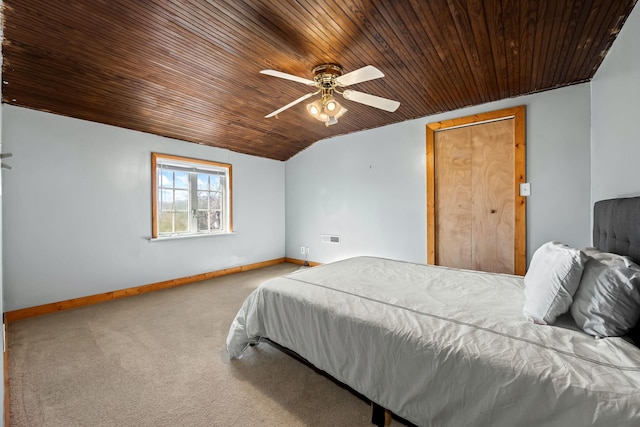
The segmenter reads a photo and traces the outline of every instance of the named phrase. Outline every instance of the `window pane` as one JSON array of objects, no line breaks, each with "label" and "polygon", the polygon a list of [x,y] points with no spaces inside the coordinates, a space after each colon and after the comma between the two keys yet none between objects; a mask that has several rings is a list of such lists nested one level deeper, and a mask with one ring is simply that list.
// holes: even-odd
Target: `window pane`
[{"label": "window pane", "polygon": [[160,193],[160,210],[163,211],[168,211],[173,210],[173,191],[171,190],[161,190]]},{"label": "window pane", "polygon": [[161,212],[159,215],[159,220],[158,224],[159,228],[159,233],[173,233],[173,213],[169,212]]},{"label": "window pane", "polygon": [[211,229],[214,230],[218,230],[222,229],[221,215],[221,211],[210,211],[209,216],[210,214]]},{"label": "window pane", "polygon": [[189,216],[188,212],[178,212],[176,213],[175,214],[175,232],[179,233],[181,232],[185,232],[189,231]]},{"label": "window pane", "polygon": [[222,229],[221,219],[221,215],[220,211],[214,211],[213,210],[209,211],[199,212],[198,217],[198,231],[217,231]]},{"label": "window pane", "polygon": [[216,175],[210,177],[210,189],[216,191],[220,191],[221,189],[221,180],[222,176]]},{"label": "window pane", "polygon": [[169,188],[173,188],[173,173],[172,171],[162,170],[162,171],[159,175],[159,183],[161,187]]},{"label": "window pane", "polygon": [[212,192],[210,193],[209,194],[209,199],[210,209],[214,209],[217,210],[221,209],[221,193],[217,192]]},{"label": "window pane", "polygon": [[175,211],[189,211],[189,190],[175,190]]},{"label": "window pane", "polygon": [[175,171],[175,188],[184,189],[188,189],[189,187],[189,174],[188,172],[180,171]]},{"label": "window pane", "polygon": [[208,210],[209,206],[208,200],[209,194],[207,191],[199,191],[198,194],[198,205],[197,209],[200,210]]},{"label": "window pane", "polygon": [[209,175],[207,174],[198,174],[197,177],[197,189],[200,190],[208,190],[209,188]]},{"label": "window pane", "polygon": [[198,215],[197,219],[197,223],[198,231],[209,231],[206,212],[199,212]]}]

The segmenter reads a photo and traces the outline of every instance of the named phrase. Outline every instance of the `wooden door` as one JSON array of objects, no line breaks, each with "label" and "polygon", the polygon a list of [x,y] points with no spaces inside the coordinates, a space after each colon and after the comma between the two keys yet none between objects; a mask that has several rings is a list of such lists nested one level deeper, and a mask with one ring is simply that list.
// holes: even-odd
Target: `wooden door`
[{"label": "wooden door", "polygon": [[485,271],[516,274],[524,274],[526,266],[526,251],[525,198],[519,195],[519,184],[524,181],[524,106],[498,111],[427,125],[427,138],[428,262],[434,264]]}]

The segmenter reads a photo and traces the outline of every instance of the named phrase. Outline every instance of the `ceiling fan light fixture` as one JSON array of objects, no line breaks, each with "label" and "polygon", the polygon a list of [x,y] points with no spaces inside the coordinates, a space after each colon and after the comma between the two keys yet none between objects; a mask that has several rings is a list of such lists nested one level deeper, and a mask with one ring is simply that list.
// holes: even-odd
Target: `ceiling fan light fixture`
[{"label": "ceiling fan light fixture", "polygon": [[331,113],[335,111],[341,106],[332,98],[328,100],[327,101],[325,106],[327,110],[327,111]]},{"label": "ceiling fan light fixture", "polygon": [[325,126],[327,127],[331,125],[339,123],[338,122],[338,121],[334,116],[330,116],[326,122],[325,120]]},{"label": "ceiling fan light fixture", "polygon": [[324,122],[326,126],[337,123],[337,119],[343,115],[347,110],[331,96],[324,96],[324,97],[313,102],[307,105],[307,112],[319,121]]},{"label": "ceiling fan light fixture", "polygon": [[343,91],[337,89],[355,84],[384,77],[383,73],[375,67],[369,65],[345,74],[341,66],[334,64],[321,64],[313,68],[313,80],[303,78],[275,70],[262,70],[261,73],[298,82],[310,86],[315,86],[316,92],[306,94],[281,108],[265,116],[265,118],[274,117],[279,113],[317,94],[321,94],[321,98],[307,105],[307,110],[311,116],[328,126],[336,123],[339,118],[346,113],[347,109],[334,99],[334,93],[338,93],[348,100],[390,112],[394,112],[400,106],[399,102],[373,95],[348,89]]},{"label": "ceiling fan light fixture", "polygon": [[309,104],[307,104],[307,110],[312,116],[317,118],[320,113],[321,110],[322,112],[322,105],[318,105],[318,101],[316,101]]},{"label": "ceiling fan light fixture", "polygon": [[319,120],[319,114],[320,116],[323,110],[323,106],[322,103],[320,99],[317,100],[307,105],[307,109],[309,113],[311,115]]},{"label": "ceiling fan light fixture", "polygon": [[338,108],[331,114],[331,116],[336,118],[337,119],[343,116],[348,110],[336,102],[338,104]]},{"label": "ceiling fan light fixture", "polygon": [[318,119],[324,122],[326,127],[338,123],[338,119],[347,112],[347,109],[341,106],[336,102],[338,105],[337,112],[329,113],[329,114],[325,112],[321,114],[322,118],[318,117]]}]

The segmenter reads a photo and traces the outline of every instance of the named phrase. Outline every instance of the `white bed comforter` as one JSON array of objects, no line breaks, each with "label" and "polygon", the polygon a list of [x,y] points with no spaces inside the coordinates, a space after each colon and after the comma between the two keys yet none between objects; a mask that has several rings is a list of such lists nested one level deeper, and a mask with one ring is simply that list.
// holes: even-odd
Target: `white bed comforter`
[{"label": "white bed comforter", "polygon": [[623,426],[640,426],[640,350],[622,338],[595,339],[581,332],[568,320],[565,326],[542,326],[529,323],[523,315],[523,277],[452,269],[367,257],[358,257],[295,272],[286,276],[266,281],[247,298],[232,324],[226,342],[231,358],[240,358],[248,343],[260,337],[266,337],[296,352],[313,364],[382,406],[420,426]]}]

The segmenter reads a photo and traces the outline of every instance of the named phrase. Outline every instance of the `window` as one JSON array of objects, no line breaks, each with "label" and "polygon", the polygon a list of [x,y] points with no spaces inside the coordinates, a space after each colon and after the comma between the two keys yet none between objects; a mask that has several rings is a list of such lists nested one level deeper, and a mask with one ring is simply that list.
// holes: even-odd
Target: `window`
[{"label": "window", "polygon": [[152,212],[153,238],[228,233],[232,232],[231,209],[231,165],[227,164],[168,155],[152,153],[153,208]]}]

